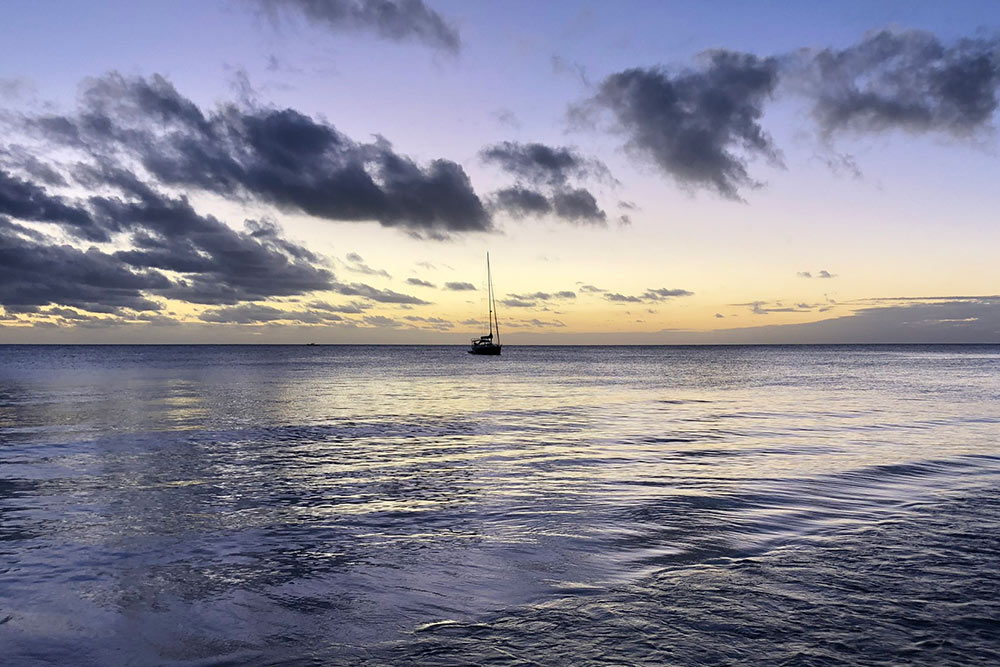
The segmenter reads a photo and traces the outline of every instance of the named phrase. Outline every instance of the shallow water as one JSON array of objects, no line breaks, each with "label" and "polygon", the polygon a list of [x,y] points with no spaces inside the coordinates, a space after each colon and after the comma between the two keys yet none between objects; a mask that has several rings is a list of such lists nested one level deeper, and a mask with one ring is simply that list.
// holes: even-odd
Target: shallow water
[{"label": "shallow water", "polygon": [[675,347],[508,347],[501,358],[475,357],[451,347],[0,347],[0,643],[12,664],[397,664],[876,663],[977,664],[1000,661],[1000,539],[1000,346]]}]

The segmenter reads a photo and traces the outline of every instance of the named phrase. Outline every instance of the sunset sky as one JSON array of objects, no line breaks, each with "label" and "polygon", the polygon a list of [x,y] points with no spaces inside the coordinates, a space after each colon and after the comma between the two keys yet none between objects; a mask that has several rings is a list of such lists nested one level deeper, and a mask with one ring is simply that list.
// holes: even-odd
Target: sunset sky
[{"label": "sunset sky", "polygon": [[1000,171],[996,126],[1000,68],[1000,3],[984,2],[470,2],[459,0],[200,0],[157,3],[13,0],[5,5],[0,86],[0,342],[464,343],[485,326],[485,255],[489,251],[505,343],[1000,342]]}]

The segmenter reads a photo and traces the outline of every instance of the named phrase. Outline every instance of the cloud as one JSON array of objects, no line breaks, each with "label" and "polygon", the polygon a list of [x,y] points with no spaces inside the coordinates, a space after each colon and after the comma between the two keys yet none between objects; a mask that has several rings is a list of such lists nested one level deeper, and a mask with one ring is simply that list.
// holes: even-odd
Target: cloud
[{"label": "cloud", "polygon": [[539,216],[550,213],[553,209],[553,205],[549,200],[547,196],[539,192],[525,187],[514,186],[500,190],[493,194],[495,207],[506,212],[516,218],[522,218],[530,215]]},{"label": "cloud", "polygon": [[460,37],[458,31],[439,14],[430,8],[421,0],[252,0],[259,6],[274,16],[281,12],[297,12],[313,24],[339,31],[365,30],[373,32],[382,38],[395,41],[416,40],[429,46],[456,53],[460,47]]},{"label": "cloud", "polygon": [[374,327],[383,327],[392,328],[399,327],[400,323],[393,319],[385,316],[377,315],[371,315],[363,318],[363,322],[368,325]]},{"label": "cloud", "polygon": [[814,274],[809,271],[801,271],[796,273],[797,277],[809,279],[812,278],[829,279],[837,277],[836,274],[833,274],[826,270],[821,270]]},{"label": "cloud", "polygon": [[[85,83],[78,114],[28,117],[25,124],[60,149],[76,149],[82,159],[119,164],[139,163],[148,177],[165,186],[208,192],[225,198],[249,200],[326,219],[342,221],[372,221],[437,238],[455,233],[493,230],[490,217],[461,166],[439,158],[423,167],[396,152],[382,136],[367,144],[355,142],[327,122],[315,120],[292,109],[267,108],[251,104],[224,104],[206,113],[159,75],[143,78],[112,73]],[[94,176],[103,170],[91,169]]]},{"label": "cloud", "polygon": [[454,324],[447,320],[435,317],[405,316],[403,319],[409,322],[418,323],[428,325],[425,327],[435,330],[445,330],[454,328]]},{"label": "cloud", "polygon": [[[656,288],[649,288],[641,295],[626,295],[619,293],[604,293],[604,298],[609,301],[616,303],[631,303],[658,302],[679,297],[693,296],[693,292],[684,289]],[[582,291],[589,291],[582,288]]]},{"label": "cloud", "polygon": [[592,114],[594,110],[607,110],[614,118],[616,128],[626,134],[628,148],[651,161],[682,185],[712,189],[726,198],[740,199],[740,189],[759,185],[747,173],[747,160],[758,155],[778,164],[779,153],[760,124],[764,104],[774,92],[779,76],[779,60],[721,50],[707,52],[702,68],[673,73],[661,68],[635,68],[621,71],[606,78],[590,102],[577,110],[583,117]]},{"label": "cloud", "polygon": [[346,267],[348,271],[368,275],[376,275],[391,279],[391,275],[384,269],[375,269],[367,265],[359,254],[351,252],[346,255],[347,262]]},{"label": "cloud", "polygon": [[178,326],[181,324],[177,319],[165,315],[149,313],[140,313],[134,317],[134,321],[143,322],[155,326]]},{"label": "cloud", "polygon": [[994,296],[977,297],[930,297],[944,300],[931,303],[906,303],[887,306],[882,305],[863,308],[852,314],[808,323],[741,328],[715,331],[708,337],[717,342],[826,343],[995,343],[1000,337],[1000,297]]},{"label": "cloud", "polygon": [[564,328],[567,326],[562,321],[556,320],[542,320],[535,318],[530,319],[515,319],[505,320],[504,325],[508,328],[526,328],[530,329],[543,328]]},{"label": "cloud", "polygon": [[645,299],[656,301],[679,297],[691,296],[695,293],[683,289],[651,288],[646,291],[644,295]]},{"label": "cloud", "polygon": [[0,77],[0,100],[14,100],[25,97],[34,92],[34,85],[27,79],[19,77],[12,78],[4,77]]},{"label": "cloud", "polygon": [[[606,77],[590,100],[571,108],[571,117],[591,126],[604,113],[613,119],[612,128],[626,135],[628,149],[650,161],[684,187],[710,189],[729,199],[740,200],[742,190],[761,185],[748,173],[749,160],[761,157],[780,166],[780,153],[760,123],[767,102],[779,93],[805,96],[823,139],[848,131],[857,134],[901,130],[915,133],[940,132],[963,138],[990,127],[1000,102],[1000,37],[965,38],[946,43],[928,32],[883,30],[871,33],[847,48],[807,49],[767,57],[716,49],[703,54],[700,66],[686,69],[659,67],[626,69]],[[850,155],[835,154],[824,160],[832,167],[860,177],[860,169]]]},{"label": "cloud", "polygon": [[576,293],[572,291],[560,291],[555,293],[538,292],[531,294],[509,294],[506,299],[501,300],[502,304],[508,307],[517,308],[537,307],[539,301],[546,302],[552,300],[571,300],[576,298]]},{"label": "cloud", "polygon": [[444,289],[452,291],[473,291],[477,289],[473,284],[466,282],[445,282]]},{"label": "cloud", "polygon": [[538,304],[532,300],[526,300],[518,298],[507,298],[502,300],[501,299],[501,304],[507,307],[514,308],[527,308],[534,307]]},{"label": "cloud", "polygon": [[387,289],[379,289],[363,283],[356,283],[346,284],[338,282],[334,282],[331,287],[332,290],[343,295],[358,296],[382,303],[421,305],[427,305],[431,303],[417,297],[400,293]]},{"label": "cloud", "polygon": [[0,303],[10,312],[33,312],[39,306],[54,304],[95,312],[114,313],[126,308],[138,311],[155,311],[161,308],[160,304],[147,298],[146,293],[163,293],[174,285],[164,274],[152,269],[136,270],[120,259],[93,247],[83,251],[69,245],[41,242],[20,232],[16,225],[0,224]]},{"label": "cloud", "polygon": [[948,45],[927,32],[882,30],[870,34],[856,44],[844,49],[826,49],[811,53],[804,72],[799,73],[804,89],[814,99],[813,114],[824,135],[847,131],[872,132],[896,129],[918,132],[937,131],[963,137],[989,124],[998,106],[997,90],[1000,85],[1000,43],[999,39],[961,39]]},{"label": "cloud", "polygon": [[520,129],[521,123],[516,114],[509,109],[502,108],[493,112],[491,115],[500,126],[516,130]]},{"label": "cloud", "polygon": [[[0,214],[21,220],[51,223],[62,225],[72,234],[88,241],[106,241],[110,239],[107,230],[101,228],[88,211],[78,205],[68,203],[62,198],[48,194],[45,189],[32,182],[17,177],[0,168]],[[30,161],[27,167],[37,169],[36,160],[33,156],[20,156]]]},{"label": "cloud", "polygon": [[311,309],[336,313],[355,314],[359,314],[366,310],[371,308],[371,304],[355,301],[348,304],[331,304],[321,301],[314,301],[307,304]]},{"label": "cloud", "polygon": [[816,305],[801,303],[794,306],[786,306],[781,302],[753,301],[753,302],[733,304],[729,305],[748,307],[753,314],[760,315],[766,315],[777,312],[810,312]]},{"label": "cloud", "polygon": [[607,290],[588,284],[583,284],[580,288],[580,292],[591,293],[603,293],[607,292]]},{"label": "cloud", "polygon": [[290,319],[294,317],[291,313],[273,307],[255,303],[249,303],[205,311],[199,315],[199,319],[206,322],[223,323],[248,324]]},{"label": "cloud", "polygon": [[328,308],[321,308],[313,310],[285,310],[258,303],[244,303],[238,305],[206,310],[199,314],[198,319],[204,322],[249,325],[282,321],[293,322],[301,324],[320,324],[346,322],[351,322]]},{"label": "cloud", "polygon": [[409,277],[406,282],[411,285],[418,286],[433,288],[436,286],[432,283],[415,277]]},{"label": "cloud", "polygon": [[552,197],[553,207],[558,217],[575,222],[586,222],[598,224],[603,224],[606,219],[606,213],[600,209],[594,196],[586,189],[579,188],[573,190],[557,192]]},{"label": "cloud", "polygon": [[610,179],[610,172],[600,160],[586,158],[570,147],[552,147],[538,143],[521,143],[505,141],[485,148],[479,153],[485,162],[499,165],[503,170],[528,182],[543,182],[555,187],[566,186],[570,178],[597,177],[603,179]]},{"label": "cloud", "polygon": [[568,221],[581,223],[604,224],[607,215],[598,205],[596,199],[589,190],[571,185],[570,178],[594,178],[609,182],[614,181],[607,167],[598,160],[584,157],[569,147],[553,147],[538,143],[520,143],[506,141],[485,148],[479,153],[484,162],[495,164],[518,180],[516,185],[496,191],[493,196],[493,207],[518,218],[551,214]]},{"label": "cloud", "polygon": [[609,301],[623,303],[641,303],[643,298],[631,295],[624,295],[620,293],[609,293],[605,294],[605,298]]},{"label": "cloud", "polygon": [[226,304],[275,296],[289,296],[329,288],[333,277],[329,270],[315,265],[320,259],[304,247],[285,240],[277,223],[267,220],[246,220],[243,231],[236,231],[212,216],[203,216],[197,213],[186,198],[171,198],[156,192],[138,181],[131,173],[118,169],[101,171],[96,177],[105,184],[113,184],[121,190],[122,196],[94,196],[89,205],[107,229],[128,234],[132,248],[114,253],[115,258],[134,268],[172,271],[182,275],[173,284],[158,291],[163,296],[197,303]]}]

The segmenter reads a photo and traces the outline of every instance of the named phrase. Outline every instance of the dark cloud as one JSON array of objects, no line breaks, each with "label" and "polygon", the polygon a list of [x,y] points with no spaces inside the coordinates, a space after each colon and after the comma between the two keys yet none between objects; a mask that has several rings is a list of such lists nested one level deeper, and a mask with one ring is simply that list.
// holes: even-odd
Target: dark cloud
[{"label": "dark cloud", "polygon": [[[573,222],[603,224],[607,215],[598,205],[596,199],[589,190],[571,185],[570,178],[594,178],[606,181],[614,181],[607,168],[600,160],[586,158],[569,147],[552,147],[538,143],[502,142],[483,149],[480,154],[485,162],[497,165],[517,179],[518,183],[514,186],[497,191],[493,196],[493,206],[515,217],[538,216],[554,213],[557,217]],[[542,186],[547,192],[539,191]]]},{"label": "dark cloud", "polygon": [[657,301],[672,298],[688,296],[692,296],[694,293],[684,289],[652,288],[645,291],[644,298],[650,300]]},{"label": "dark cloud", "polygon": [[797,276],[803,278],[812,278],[812,276],[811,272],[807,271],[801,271],[796,273]]},{"label": "dark cloud", "polygon": [[165,315],[149,313],[141,313],[135,316],[134,321],[143,322],[156,326],[178,326],[181,324],[177,319]]},{"label": "dark cloud", "polygon": [[348,304],[331,304],[321,301],[313,301],[308,304],[310,309],[335,313],[358,314],[373,307],[369,303],[355,301]]},{"label": "dark cloud", "polygon": [[826,270],[822,270],[818,273],[817,277],[822,278],[832,278],[837,277]]},{"label": "dark cloud", "polygon": [[237,305],[207,310],[198,315],[201,321],[212,323],[239,324],[257,324],[281,321],[286,321],[304,324],[320,324],[345,321],[343,317],[326,309],[314,310],[284,310],[258,303],[244,303]]},{"label": "dark cloud", "polygon": [[363,317],[363,322],[368,325],[374,327],[382,327],[395,328],[400,326],[400,323],[393,319],[385,316],[377,315]]},{"label": "dark cloud", "polygon": [[591,293],[603,293],[607,292],[607,290],[591,285],[587,284],[583,284],[580,288],[580,292]]},{"label": "dark cloud", "polygon": [[0,146],[0,164],[15,165],[18,169],[37,183],[47,186],[64,186],[68,184],[64,176],[36,156],[33,151],[24,146],[18,145]]},{"label": "dark cloud", "polygon": [[[6,211],[23,219],[54,224],[74,235],[106,240],[125,237],[131,247],[111,253],[93,247],[84,252],[70,245],[60,245],[40,233],[5,219],[1,225],[5,252],[22,255],[5,262],[5,286],[0,302],[12,305],[76,305],[92,312],[113,312],[122,307],[148,310],[160,307],[146,297],[155,295],[197,303],[224,304],[270,297],[294,295],[329,288],[333,274],[316,264],[320,259],[305,248],[284,239],[276,222],[247,220],[243,231],[236,231],[213,217],[199,215],[185,198],[171,198],[154,191],[125,169],[109,168],[80,168],[81,183],[99,182],[105,189],[113,187],[118,193],[91,197],[84,203],[71,206],[22,179],[4,179]],[[175,279],[166,278],[162,271],[179,274]],[[66,270],[58,268],[58,259],[67,263]]]},{"label": "dark cloud", "polygon": [[[321,257],[284,237],[279,226],[271,219],[247,220],[239,231],[210,215],[198,214],[187,197],[165,194],[170,188],[211,192],[230,199],[258,201],[337,219],[378,219],[383,225],[444,232],[492,229],[490,220],[461,167],[440,159],[423,168],[394,152],[386,140],[358,145],[328,125],[292,111],[226,104],[206,113],[161,77],[131,78],[113,74],[86,83],[78,114],[20,117],[21,129],[33,131],[45,141],[39,154],[59,157],[43,161],[16,146],[0,147],[0,237],[5,257],[0,302],[15,310],[54,305],[107,313],[160,308],[154,297],[221,306],[328,290],[383,303],[423,305],[425,300],[364,284],[337,281]],[[33,227],[38,224],[51,225],[78,240],[114,245],[115,251],[64,245]],[[388,272],[370,267],[354,252],[348,257],[347,270],[388,277]],[[92,192],[85,200],[62,197],[58,187]]]},{"label": "dark cloud", "polygon": [[534,307],[538,304],[535,301],[516,298],[508,298],[501,300],[501,304],[507,307],[516,308],[529,308]]},{"label": "dark cloud", "polygon": [[436,286],[432,283],[415,277],[407,278],[407,284],[418,286],[433,288]]},{"label": "dark cloud", "polygon": [[547,302],[553,300],[569,300],[577,298],[575,292],[569,291],[561,291],[554,293],[539,292],[529,294],[508,294],[506,299],[500,300],[502,304],[509,307],[518,308],[538,307],[538,301]]},{"label": "dark cloud", "polygon": [[83,314],[75,310],[70,308],[51,307],[41,312],[41,314],[48,315],[57,316],[67,320],[80,320],[80,321],[93,319],[93,316]]},{"label": "dark cloud", "polygon": [[558,320],[542,320],[535,318],[530,319],[517,319],[505,320],[505,326],[509,328],[526,328],[530,329],[541,328],[565,328],[566,324]]},{"label": "dark cloud", "polygon": [[415,40],[436,48],[456,53],[460,47],[460,37],[458,31],[439,14],[420,0],[251,0],[274,16],[281,12],[297,12],[313,23],[334,30],[370,30],[382,38],[396,41]]},{"label": "dark cloud", "polygon": [[729,304],[733,306],[740,306],[749,308],[752,313],[756,315],[766,315],[777,312],[810,312],[814,306],[809,304],[797,304],[794,306],[786,306],[781,302],[754,301],[746,303]]},{"label": "dark cloud", "polygon": [[492,230],[492,221],[461,166],[440,158],[423,167],[394,151],[390,143],[381,137],[369,145],[355,142],[325,122],[315,120],[292,109],[272,109],[251,105],[223,105],[206,114],[162,77],[127,77],[114,73],[87,83],[78,115],[29,118],[27,123],[53,143],[108,161],[140,163],[149,176],[164,185],[210,192],[226,198],[239,197],[327,219],[345,221],[372,221],[438,238],[450,233]]},{"label": "dark cloud", "polygon": [[594,196],[587,189],[574,189],[555,193],[552,198],[554,208],[557,215],[562,218],[570,221],[603,224],[606,219],[606,213],[600,209]]},{"label": "dark cloud", "polygon": [[473,291],[477,289],[473,284],[466,282],[445,282],[444,289],[452,291]]},{"label": "dark cloud", "polygon": [[682,289],[656,288],[649,288],[641,295],[624,295],[620,293],[604,293],[604,298],[609,301],[617,303],[630,303],[657,302],[679,297],[691,296],[695,293]]},{"label": "dark cloud", "polygon": [[650,159],[682,185],[712,188],[724,197],[738,199],[740,188],[758,185],[747,172],[747,157],[762,156],[774,162],[779,161],[778,152],[760,124],[764,103],[772,94],[778,81],[779,67],[777,59],[720,50],[707,53],[702,69],[672,73],[660,68],[626,70],[609,76],[602,82],[589,107],[611,111],[618,128],[627,135],[629,148]]},{"label": "dark cloud", "polygon": [[199,319],[206,322],[222,323],[249,324],[289,319],[292,315],[286,311],[269,306],[255,303],[248,303],[239,305],[204,311],[199,315]]},{"label": "dark cloud", "polygon": [[570,147],[552,147],[538,143],[503,142],[484,148],[481,152],[481,157],[486,162],[496,164],[509,173],[527,182],[535,183],[543,182],[554,187],[566,187],[570,178],[597,177],[603,179],[610,179],[610,173],[605,165],[598,160],[586,158]]},{"label": "dark cloud", "polygon": [[347,284],[336,282],[330,287],[335,292],[350,296],[358,296],[378,302],[383,303],[426,305],[430,303],[411,295],[402,294],[388,289],[379,289],[363,283],[355,283]]},{"label": "dark cloud", "polygon": [[441,318],[433,317],[411,316],[406,316],[403,319],[409,322],[424,324],[428,328],[436,330],[441,330],[452,329],[455,325],[451,322]]},{"label": "dark cloud", "polygon": [[[17,177],[0,168],[0,215],[6,215],[19,220],[52,223],[61,225],[74,235],[86,240],[100,242],[109,240],[108,232],[97,224],[89,212],[79,206],[68,203],[60,197],[48,194],[44,189],[34,183]],[[33,167],[36,159],[31,156],[25,156]]]},{"label": "dark cloud", "polygon": [[92,247],[87,250],[41,241],[18,232],[17,226],[0,224],[0,302],[8,312],[35,312],[38,307],[53,304],[94,312],[116,313],[125,308],[140,311],[155,311],[161,308],[160,304],[147,298],[146,293],[161,293],[173,287],[171,281],[160,272],[150,269],[136,270],[118,258]]},{"label": "dark cloud", "polygon": [[624,295],[620,293],[608,293],[603,297],[609,301],[623,303],[642,303],[642,298],[632,295]]},{"label": "dark cloud", "polygon": [[547,196],[535,190],[518,186],[502,189],[494,193],[494,206],[517,218],[522,218],[530,215],[537,216],[545,215],[553,211],[553,205],[549,200]]},{"label": "dark cloud", "polygon": [[843,131],[874,131],[901,129],[917,132],[940,131],[962,136],[989,124],[998,106],[997,91],[1000,86],[1000,39],[963,39],[948,45],[927,32],[882,30],[867,36],[858,43],[845,49],[826,49],[810,55],[803,86],[814,99],[814,116],[825,134]]},{"label": "dark cloud", "polygon": [[289,296],[329,288],[333,277],[329,270],[313,265],[319,259],[306,248],[283,240],[279,225],[270,221],[247,221],[242,232],[236,231],[213,217],[199,215],[185,198],[168,198],[130,180],[128,174],[121,172],[104,180],[115,180],[120,187],[132,189],[129,199],[117,197],[95,197],[90,201],[95,211],[117,229],[130,233],[132,249],[117,252],[114,256],[133,267],[174,271],[184,275],[176,284],[160,292],[163,296],[197,303],[228,304],[274,296]]}]

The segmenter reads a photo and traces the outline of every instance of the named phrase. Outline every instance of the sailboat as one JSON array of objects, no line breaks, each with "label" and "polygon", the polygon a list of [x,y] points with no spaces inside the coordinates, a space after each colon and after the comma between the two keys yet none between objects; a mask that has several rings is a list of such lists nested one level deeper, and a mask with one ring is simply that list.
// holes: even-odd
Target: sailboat
[{"label": "sailboat", "polygon": [[[490,270],[489,255],[487,252],[488,294],[488,309],[489,333],[471,341],[471,345],[470,354],[485,355],[501,355],[501,350],[500,335],[498,322],[496,316],[495,301]],[[494,326],[496,330],[496,337],[494,341]]]}]

